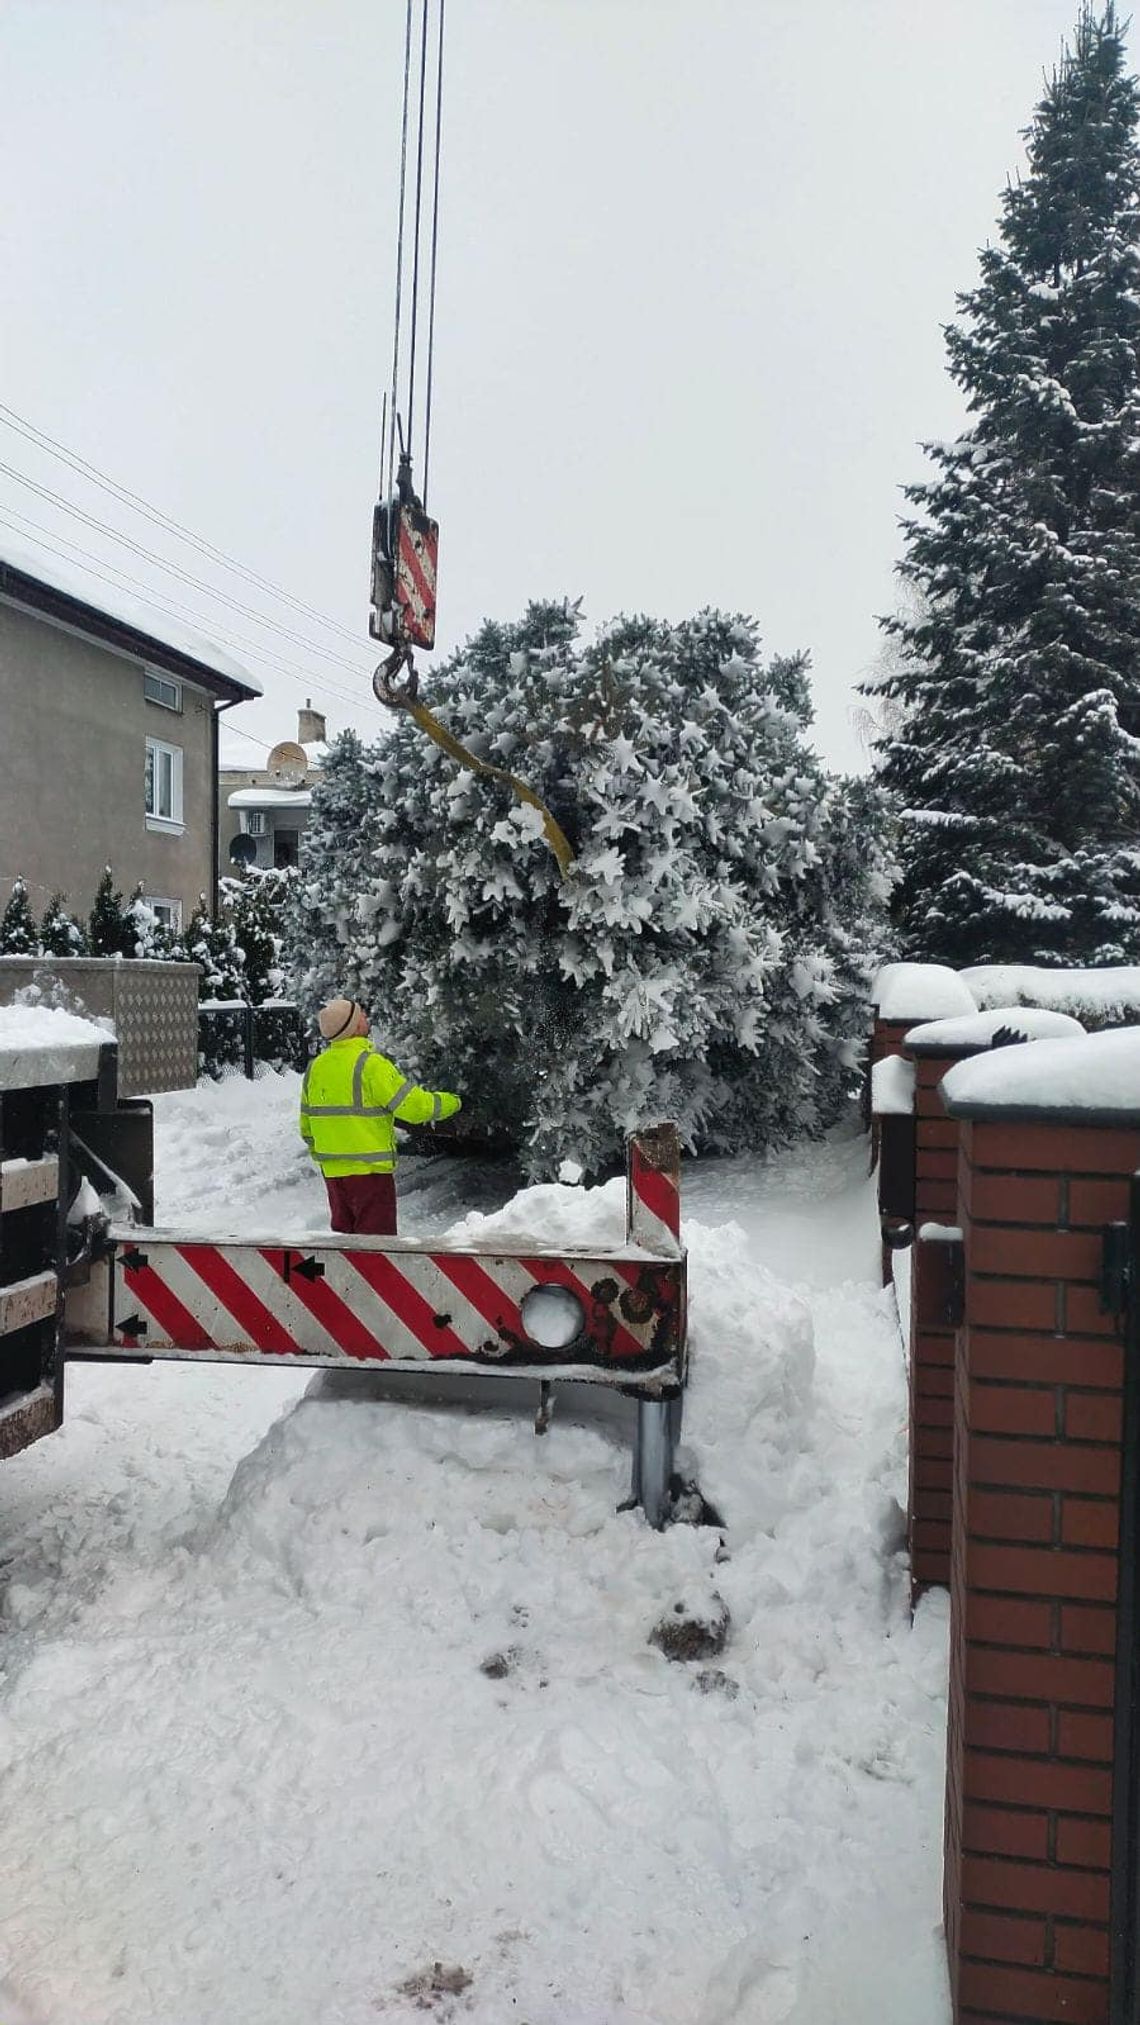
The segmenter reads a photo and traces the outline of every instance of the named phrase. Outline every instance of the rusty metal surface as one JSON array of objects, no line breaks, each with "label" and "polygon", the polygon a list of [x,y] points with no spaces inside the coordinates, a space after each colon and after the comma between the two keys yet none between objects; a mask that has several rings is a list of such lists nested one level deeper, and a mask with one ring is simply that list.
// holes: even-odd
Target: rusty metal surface
[{"label": "rusty metal surface", "polygon": [[635,1136],[635,1143],[646,1166],[654,1171],[674,1175],[679,1183],[680,1173],[680,1140],[676,1126],[670,1122],[640,1129]]},{"label": "rusty metal surface", "polygon": [[59,1161],[52,1155],[33,1160],[9,1160],[0,1162],[0,1214],[54,1201],[58,1195]]},{"label": "rusty metal surface", "polygon": [[0,1336],[7,1335],[52,1315],[58,1305],[59,1283],[55,1271],[44,1271],[7,1286],[0,1286]]},{"label": "rusty metal surface", "polygon": [[0,1459],[9,1458],[58,1427],[60,1419],[54,1388],[41,1385],[29,1394],[7,1401],[0,1401]]}]

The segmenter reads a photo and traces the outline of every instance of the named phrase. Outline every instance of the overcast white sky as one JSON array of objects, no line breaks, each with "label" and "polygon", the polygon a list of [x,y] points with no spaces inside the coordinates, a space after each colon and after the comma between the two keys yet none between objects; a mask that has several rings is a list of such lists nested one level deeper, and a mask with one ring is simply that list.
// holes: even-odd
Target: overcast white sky
[{"label": "overcast white sky", "polygon": [[[531,596],[581,596],[590,622],[635,608],[674,618],[712,603],[755,614],[769,649],[812,651],[819,747],[834,765],[862,765],[851,689],[877,653],[875,614],[891,607],[901,484],[921,472],[920,438],[954,435],[963,413],[944,369],[941,329],[974,271],[1041,83],[1076,15],[1077,0],[473,0],[448,0],[441,256],[431,502],[442,523],[439,648],[454,647],[486,616],[514,618]],[[227,719],[267,742],[292,734],[305,693],[327,704],[330,725],[380,726],[369,692],[368,549],[390,331],[403,0],[6,0],[0,9],[1,401],[242,562],[358,634],[359,644],[288,616],[0,427],[0,461],[303,633],[321,652],[280,640],[75,522],[0,471],[0,516],[27,515],[197,611],[203,631],[260,642],[266,700]]]}]

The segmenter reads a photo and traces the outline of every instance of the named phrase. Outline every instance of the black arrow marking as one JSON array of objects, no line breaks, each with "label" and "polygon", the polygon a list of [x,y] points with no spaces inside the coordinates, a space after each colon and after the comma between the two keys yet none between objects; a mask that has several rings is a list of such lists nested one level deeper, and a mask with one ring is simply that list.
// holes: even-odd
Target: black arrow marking
[{"label": "black arrow marking", "polygon": [[122,1261],[125,1268],[132,1271],[142,1270],[148,1263],[148,1255],[137,1248],[130,1248],[123,1253]]},{"label": "black arrow marking", "polygon": [[325,1266],[313,1256],[302,1258],[295,1264],[291,1265],[287,1255],[286,1262],[286,1277],[290,1277],[290,1273],[303,1278],[311,1282],[325,1276]]},{"label": "black arrow marking", "polygon": [[132,1337],[137,1338],[146,1334],[149,1326],[140,1315],[136,1314],[122,1320],[117,1326],[120,1334],[125,1337]]}]

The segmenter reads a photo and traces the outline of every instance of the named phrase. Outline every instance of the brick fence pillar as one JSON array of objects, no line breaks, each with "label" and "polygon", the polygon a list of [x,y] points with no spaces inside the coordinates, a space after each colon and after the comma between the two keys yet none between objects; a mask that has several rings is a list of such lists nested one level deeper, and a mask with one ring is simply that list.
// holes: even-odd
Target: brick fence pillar
[{"label": "brick fence pillar", "polygon": [[946,1241],[958,1227],[958,1121],[947,1114],[940,1092],[941,1080],[957,1062],[992,1051],[995,1033],[1024,1042],[1032,1036],[1081,1036],[1080,1023],[1065,1016],[1012,1007],[932,1022],[908,1030],[903,1051],[915,1069],[916,1182],[909,1338],[910,1433],[908,1522],[913,1595],[932,1585],[950,1587],[955,1339],[961,1316],[961,1245]]},{"label": "brick fence pillar", "polygon": [[[1106,1124],[1076,1112],[1026,1118],[978,1099],[976,1073],[987,1061],[955,1069],[944,1089],[948,1110],[961,1120],[959,1207],[965,1250],[965,1312],[956,1361],[949,1727],[945,1845],[945,1921],[957,2025],[994,2025],[1000,2020],[1108,2025],[1115,1679],[1124,1359],[1113,1318],[1101,1312],[1102,1225],[1128,1215],[1129,1177],[1140,1165],[1140,1103]],[[1083,1051],[1113,1036],[1064,1044]]]},{"label": "brick fence pillar", "polygon": [[958,1316],[953,1264],[959,1254],[948,1244],[922,1235],[933,1226],[943,1229],[957,1227],[959,1125],[945,1112],[939,1091],[940,1081],[955,1061],[978,1050],[976,1045],[934,1052],[916,1030],[905,1052],[915,1065],[916,1196],[909,1339],[909,1401],[910,1417],[908,1517],[913,1594],[933,1585],[949,1586],[950,1571],[955,1339]]}]

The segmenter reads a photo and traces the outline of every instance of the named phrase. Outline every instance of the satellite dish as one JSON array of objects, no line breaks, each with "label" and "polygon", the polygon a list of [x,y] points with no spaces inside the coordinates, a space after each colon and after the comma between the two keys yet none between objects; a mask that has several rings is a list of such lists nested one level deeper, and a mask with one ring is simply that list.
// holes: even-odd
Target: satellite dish
[{"label": "satellite dish", "polygon": [[280,788],[296,789],[303,786],[307,778],[309,765],[308,757],[302,745],[292,741],[283,741],[275,746],[268,755],[267,770],[273,785]]},{"label": "satellite dish", "polygon": [[229,848],[229,859],[232,864],[243,866],[251,865],[257,858],[257,843],[254,837],[245,833],[239,833],[232,838]]}]

